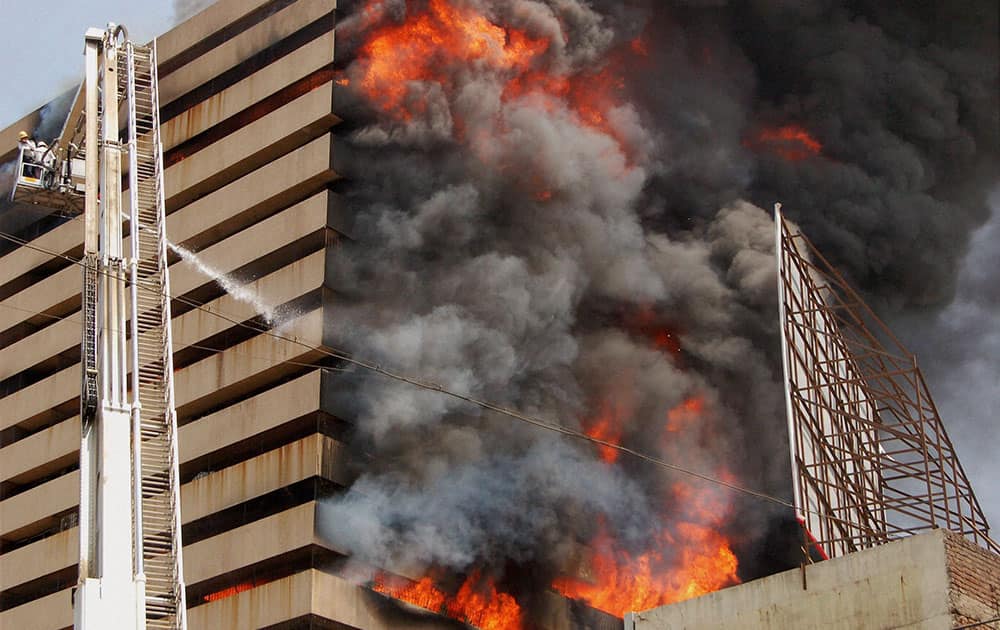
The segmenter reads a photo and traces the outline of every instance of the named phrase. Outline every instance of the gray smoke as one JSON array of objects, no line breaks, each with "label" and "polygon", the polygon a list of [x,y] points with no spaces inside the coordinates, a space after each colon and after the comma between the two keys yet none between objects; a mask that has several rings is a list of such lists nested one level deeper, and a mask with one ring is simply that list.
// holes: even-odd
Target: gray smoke
[{"label": "gray smoke", "polygon": [[174,18],[176,22],[181,22],[195,15],[214,3],[215,0],[173,0]]},{"label": "gray smoke", "polygon": [[[56,139],[62,130],[76,95],[78,87],[73,86],[54,99],[43,106],[39,112],[39,122],[32,133],[34,138],[50,143]],[[70,123],[75,124],[76,120]]]},{"label": "gray smoke", "polygon": [[[622,443],[707,474],[731,474],[747,486],[786,496],[788,475],[778,354],[772,220],[760,207],[781,199],[795,221],[882,307],[893,313],[948,300],[969,235],[987,216],[983,183],[1000,152],[996,121],[996,8],[970,1],[930,10],[877,3],[586,2],[573,0],[478,0],[458,4],[477,7],[495,22],[553,42],[534,67],[600,91],[600,70],[622,73],[600,125],[587,124],[569,98],[507,92],[506,72],[440,54],[433,66],[443,79],[407,82],[403,104],[412,116],[403,120],[376,98],[359,107],[343,143],[351,152],[343,198],[356,222],[329,267],[340,300],[330,326],[341,346],[396,370],[575,428],[590,430],[602,414],[612,413]],[[592,445],[568,442],[460,401],[349,369],[329,397],[356,429],[355,444],[371,455],[371,463],[353,486],[325,506],[324,536],[365,563],[410,569],[484,567],[499,575],[510,563],[537,565],[543,577],[559,572],[569,550],[593,536],[595,519],[605,519],[617,540],[636,551],[682,516],[670,499],[670,485],[687,480],[623,459],[609,467]],[[383,2],[356,9],[345,20],[347,53],[378,25],[398,23],[424,7],[421,3]],[[799,124],[824,145],[821,153],[794,160],[755,138],[763,128]],[[727,529],[747,542],[762,534],[770,516],[768,506],[727,495]],[[696,398],[705,408],[684,431],[666,431],[668,411]],[[366,64],[363,53],[344,70],[353,87],[361,84]],[[934,30],[944,20],[953,20],[954,29]]]},{"label": "gray smoke", "polygon": [[817,244],[863,288],[885,305],[886,312],[947,303],[954,293],[956,270],[968,246],[970,232],[989,216],[985,193],[995,182],[1000,153],[997,3],[964,0],[946,3],[831,2],[749,2],[735,11],[737,38],[757,69],[759,95],[754,117],[763,122],[791,120],[802,124],[824,143],[824,159],[793,166],[776,159],[759,159],[755,199],[767,194],[781,199]]},{"label": "gray smoke", "polygon": [[1000,288],[995,272],[1000,266],[1000,188],[992,194],[992,218],[975,234],[959,275],[955,300],[944,310],[909,313],[897,321],[899,334],[910,350],[916,353],[934,394],[936,404],[989,521],[995,527],[1000,521],[1000,489],[995,482],[1000,476],[1000,463],[995,455],[1000,449],[1000,432],[995,431],[997,412],[1000,407],[1000,377],[997,359],[1000,355]]}]

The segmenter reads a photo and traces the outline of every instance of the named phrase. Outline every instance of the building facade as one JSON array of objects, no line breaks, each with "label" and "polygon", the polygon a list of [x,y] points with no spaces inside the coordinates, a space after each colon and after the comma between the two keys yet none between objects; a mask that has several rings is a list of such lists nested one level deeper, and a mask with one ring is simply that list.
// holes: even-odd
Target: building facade
[{"label": "building facade", "polygon": [[[379,612],[379,597],[330,571],[340,554],[320,543],[315,534],[317,500],[346,482],[347,454],[337,439],[344,425],[324,410],[322,354],[310,348],[324,345],[324,313],[330,293],[325,283],[327,251],[342,233],[331,184],[338,179],[332,129],[336,124],[333,75],[335,0],[223,0],[157,39],[169,239],[197,252],[205,264],[236,279],[265,302],[254,304],[236,300],[190,263],[178,260],[170,267],[173,302],[176,391],[181,464],[184,561],[190,628],[313,627],[400,627]],[[3,230],[29,241],[30,247],[4,247],[0,263],[0,480],[3,486],[0,507],[0,628],[58,628],[72,627],[72,590],[76,582],[79,424],[80,268],[55,253],[78,259],[82,250],[82,221],[49,216],[38,208],[7,207]],[[302,346],[258,333],[238,323],[257,322],[270,307],[282,314],[283,334],[301,341]],[[37,111],[0,133],[3,162],[11,158],[18,130],[36,128],[43,114]]]}]

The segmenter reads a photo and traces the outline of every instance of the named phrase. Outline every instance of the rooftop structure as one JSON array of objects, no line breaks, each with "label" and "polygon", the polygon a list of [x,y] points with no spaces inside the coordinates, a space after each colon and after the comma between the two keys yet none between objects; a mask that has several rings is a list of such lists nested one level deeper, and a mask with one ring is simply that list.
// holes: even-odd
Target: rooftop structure
[{"label": "rooftop structure", "polygon": [[940,527],[963,535],[998,554],[1000,547],[989,535],[989,526],[940,417],[914,355],[909,352],[807,238],[776,209],[776,216],[783,354],[795,499],[798,515],[816,548],[824,557],[834,557]]},{"label": "rooftop structure", "polygon": [[989,628],[1000,622],[997,586],[1000,582],[1000,558],[958,535],[942,530],[935,530],[805,567],[800,570],[791,570],[684,602],[630,615],[626,618],[626,629],[634,630],[741,628],[749,630],[796,628],[824,629],[888,628],[931,630],[952,630],[958,628]]}]

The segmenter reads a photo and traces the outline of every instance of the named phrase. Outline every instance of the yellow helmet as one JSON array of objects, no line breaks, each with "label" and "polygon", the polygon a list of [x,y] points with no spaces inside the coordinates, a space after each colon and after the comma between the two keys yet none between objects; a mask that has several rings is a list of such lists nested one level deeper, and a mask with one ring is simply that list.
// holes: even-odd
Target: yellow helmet
[{"label": "yellow helmet", "polygon": [[24,140],[29,138],[29,134],[28,134],[24,131],[20,131],[18,135],[19,139],[20,140]]}]

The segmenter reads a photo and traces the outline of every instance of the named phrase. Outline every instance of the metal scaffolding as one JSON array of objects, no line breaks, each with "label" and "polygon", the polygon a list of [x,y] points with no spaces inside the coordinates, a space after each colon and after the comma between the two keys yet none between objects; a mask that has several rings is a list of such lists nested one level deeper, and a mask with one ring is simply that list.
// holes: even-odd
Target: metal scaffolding
[{"label": "metal scaffolding", "polygon": [[1000,554],[1000,546],[989,537],[989,527],[942,422],[914,356],[901,343],[806,237],[782,217],[779,203],[775,208],[784,373],[795,498],[799,519],[817,547],[825,556],[834,557],[935,528],[946,528]]}]

